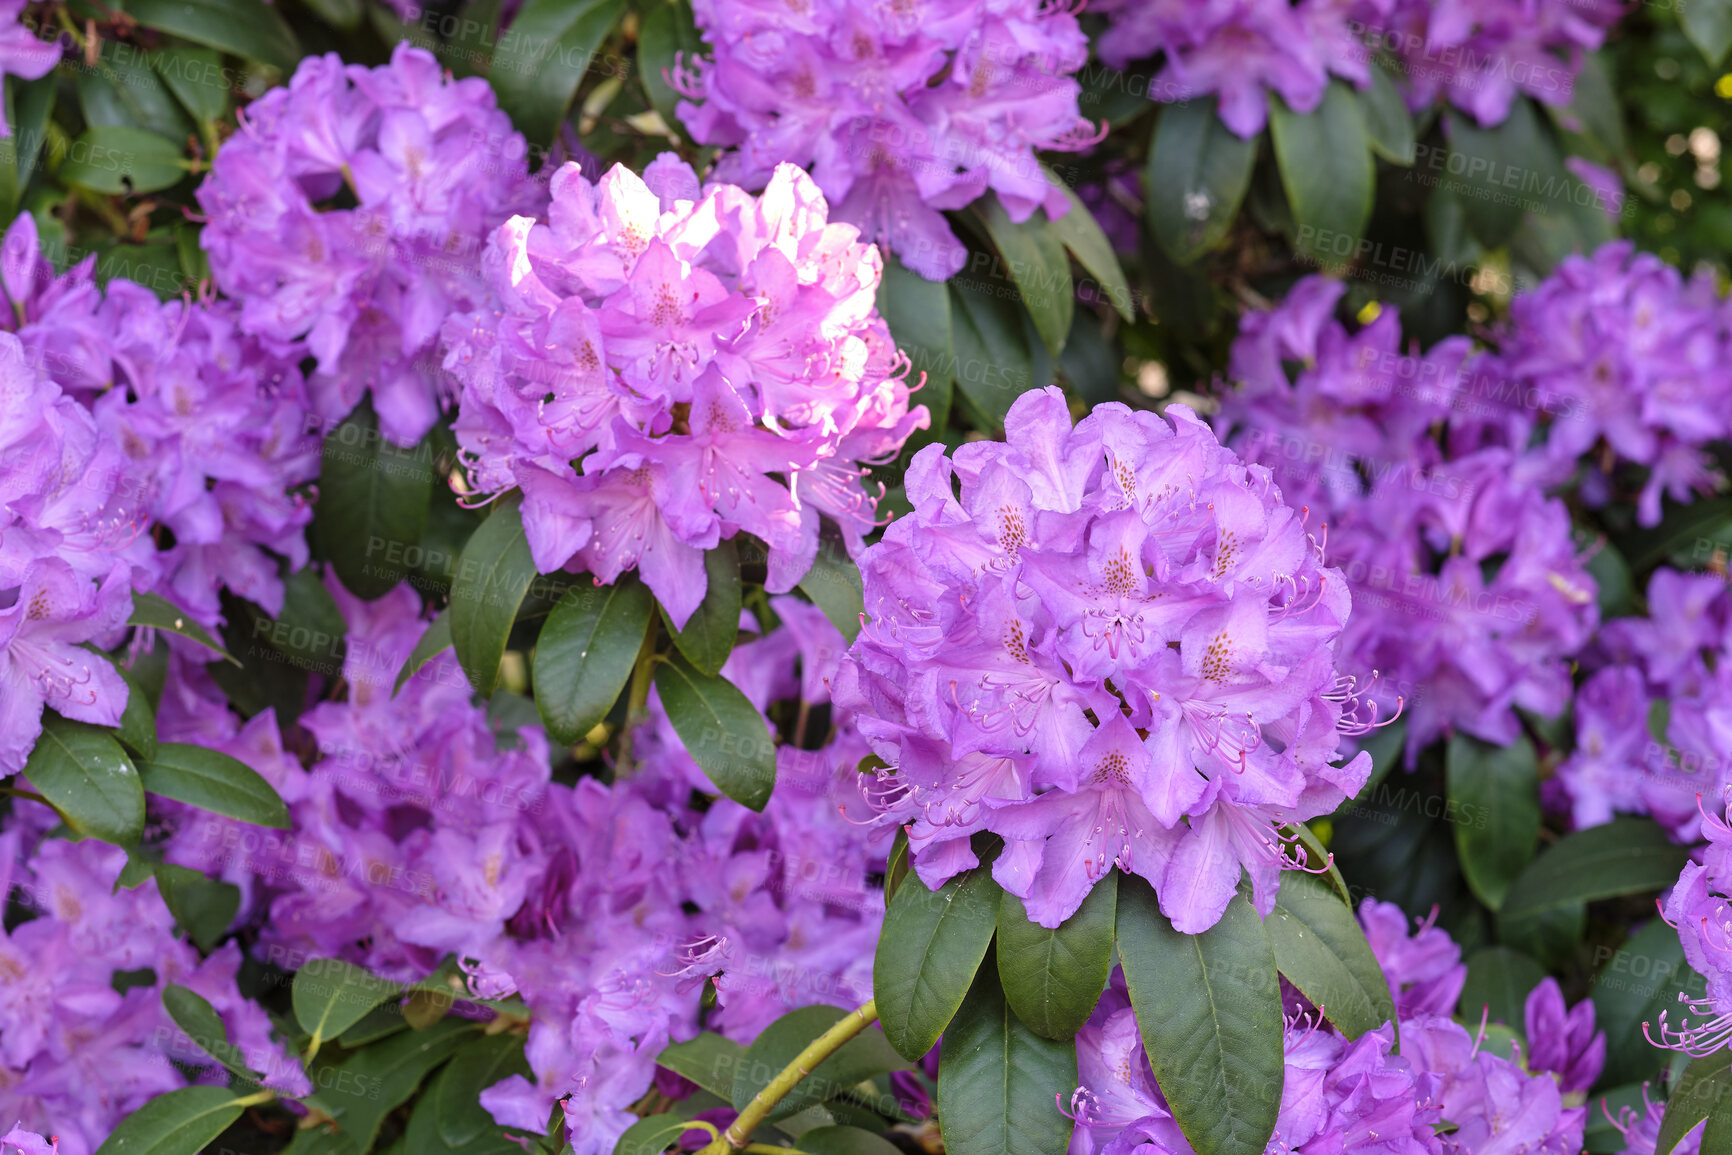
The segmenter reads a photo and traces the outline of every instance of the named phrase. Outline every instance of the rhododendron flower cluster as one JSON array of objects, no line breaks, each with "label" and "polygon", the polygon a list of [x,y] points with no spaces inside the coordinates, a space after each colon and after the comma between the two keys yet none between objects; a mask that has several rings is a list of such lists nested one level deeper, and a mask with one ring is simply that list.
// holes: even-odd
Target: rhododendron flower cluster
[{"label": "rhododendron flower cluster", "polygon": [[1318,107],[1332,73],[1365,89],[1372,81],[1373,60],[1384,50],[1392,55],[1407,103],[1416,112],[1441,98],[1472,115],[1483,127],[1502,123],[1521,92],[1553,106],[1569,105],[1584,52],[1596,49],[1624,9],[1616,0],[1478,0],[1444,5],[1428,0],[1270,0],[1107,0],[1095,7],[1112,21],[1096,45],[1101,58],[1116,69],[1161,53],[1165,63],[1148,90],[1157,100],[1180,101],[1217,94],[1221,119],[1237,136],[1250,137],[1263,130],[1272,93],[1299,113]]},{"label": "rhododendron flower cluster", "polygon": [[[57,1138],[61,1155],[90,1155],[120,1120],[154,1096],[188,1084],[178,1064],[197,1071],[194,1081],[225,1085],[229,1076],[203,1047],[221,1043],[190,1038],[175,1025],[162,1006],[162,991],[168,983],[184,985],[209,1001],[227,1031],[229,1047],[222,1057],[258,1073],[266,1085],[298,1096],[312,1091],[300,1064],[274,1038],[265,1010],[241,996],[234,983],[242,952],[232,941],[205,957],[175,934],[174,922],[152,879],[135,889],[115,888],[127,852],[99,842],[41,838],[46,807],[13,813],[0,840],[0,892],[22,896],[35,915],[0,934],[0,1116]],[[52,1150],[15,1131],[4,1140],[23,1152]],[[123,972],[147,972],[143,983],[119,984]]]},{"label": "rhododendron flower cluster", "polygon": [[1720,798],[1732,781],[1724,740],[1732,721],[1732,596],[1723,577],[1711,573],[1685,574],[1663,567],[1652,575],[1647,592],[1648,616],[1609,621],[1583,659],[1590,673],[1577,692],[1574,709],[1576,748],[1560,766],[1555,780],[1578,829],[1606,823],[1619,813],[1649,814],[1681,842],[1695,842],[1703,836],[1698,797]]},{"label": "rhododendron flower cluster", "polygon": [[[501,1124],[539,1132],[561,1097],[577,1151],[606,1151],[633,1118],[625,1108],[649,1089],[660,1049],[696,1034],[704,984],[713,983],[717,1003],[707,1027],[744,1043],[793,1007],[825,1002],[852,1007],[870,996],[872,950],[884,909],[881,891],[866,880],[884,864],[884,832],[843,816],[843,805],[859,806],[854,767],[866,750],[846,717],[836,719],[837,738],[818,749],[782,748],[779,787],[764,814],[693,792],[711,790],[652,697],[633,775],[610,786],[589,778],[570,788],[550,782],[547,740],[537,727],[497,734],[448,650],[420,669],[393,695],[396,673],[425,628],[418,596],[406,585],[371,603],[353,597],[333,581],[329,586],[349,625],[345,700],[318,704],[299,719],[320,747],[310,770],[287,755],[268,711],[241,725],[200,670],[174,658],[160,716],[164,738],[207,745],[248,762],[289,802],[293,831],[265,831],[189,808],[176,808],[167,858],[240,885],[249,910],[264,910],[264,950],[277,957],[339,957],[401,982],[419,981],[455,955],[478,999],[520,995],[532,1019],[527,1056],[535,1077],[512,1076],[484,1092],[482,1100]],[[755,619],[723,670],[761,709],[781,699],[827,704],[828,680],[845,648],[841,635],[809,603],[775,598],[784,626],[762,635]]]},{"label": "rhododendron flower cluster", "polygon": [[1546,495],[1547,468],[1506,437],[1506,407],[1494,401],[1479,405],[1486,378],[1465,338],[1448,338],[1423,355],[1402,353],[1399,318],[1389,310],[1353,334],[1331,317],[1344,285],[1315,276],[1300,282],[1276,309],[1247,316],[1232,350],[1230,372],[1237,385],[1223,397],[1217,425],[1247,458],[1268,465],[1287,500],[1327,525],[1327,563],[1340,569],[1353,591],[1353,614],[1342,638],[1341,667],[1361,680],[1379,676],[1373,695],[1388,708],[1404,699],[1409,757],[1435,738],[1458,729],[1494,743],[1509,744],[1519,735],[1518,706],[1548,717],[1562,713],[1572,693],[1569,658],[1586,644],[1597,623],[1596,585],[1575,542],[1564,502]]},{"label": "rhododendron flower cluster", "polygon": [[876,787],[885,814],[909,823],[914,865],[930,887],[977,863],[968,836],[987,829],[1006,839],[992,874],[1042,926],[1057,927],[1115,864],[1155,883],[1163,912],[1186,934],[1216,923],[1247,869],[1261,910],[1269,911],[1285,855],[1276,826],[1329,812],[1366,780],[1369,757],[1334,766],[1340,734],[1369,725],[1334,666],[1333,645],[1348,615],[1347,583],[1320,562],[1320,549],[1263,468],[1243,464],[1187,409],[1172,406],[1166,419],[1113,404],[1099,406],[1074,427],[1060,391],[1025,393],[1006,418],[1007,441],[922,449],[907,472],[912,513],[894,522],[862,561],[868,623],[838,677],[837,696],[889,768]]},{"label": "rhododendron flower cluster", "polygon": [[1716,1053],[1732,1041],[1732,970],[1726,949],[1727,936],[1732,930],[1732,827],[1728,826],[1725,808],[1732,795],[1722,793],[1711,812],[1704,811],[1699,830],[1706,843],[1697,860],[1686,864],[1661,909],[1667,922],[1678,931],[1687,963],[1706,980],[1705,996],[1696,1000],[1681,992],[1682,1013],[1662,1012],[1654,1025],[1644,1024],[1644,1032],[1652,1042],[1698,1056]]},{"label": "rhododendron flower cluster", "polygon": [[[63,53],[59,38],[44,39],[31,27],[20,20],[29,0],[0,0],[0,80],[9,75],[31,81],[46,76],[60,62]],[[0,109],[0,137],[10,137],[12,132],[6,118],[4,109]]]},{"label": "rhododendron flower cluster", "polygon": [[1042,170],[1036,151],[1088,148],[1101,136],[1078,112],[1079,85],[1071,77],[1087,60],[1088,46],[1071,6],[1027,0],[983,3],[978,0],[859,5],[842,0],[817,0],[794,9],[720,0],[698,0],[693,11],[714,58],[692,61],[677,80],[688,99],[677,112],[697,142],[724,147],[716,178],[759,189],[783,162],[809,168],[836,215],[928,279],[941,281],[960,271],[967,253],[939,210],[964,208],[991,188],[1013,221],[1026,221],[1038,207],[1059,218],[1070,205],[1063,189]]},{"label": "rhododendron flower cluster", "polygon": [[911,432],[928,424],[925,408],[908,409],[907,365],[874,308],[882,260],[852,226],[828,223],[824,198],[806,174],[785,165],[757,199],[726,183],[701,189],[690,167],[666,153],[641,178],[618,165],[594,185],[572,164],[555,173],[547,223],[516,216],[492,236],[482,262],[495,297],[485,309],[448,322],[446,364],[464,383],[456,427],[472,492],[491,495],[520,487],[524,528],[538,570],[581,568],[604,584],[635,567],[681,628],[706,593],[703,552],[743,531],[768,544],[768,590],[785,593],[806,573],[816,555],[821,514],[835,520],[852,550],[874,525],[874,502],[861,484],[864,465],[893,457]]},{"label": "rhododendron flower cluster", "polygon": [[[477,306],[485,296],[478,257],[488,232],[515,213],[539,211],[545,192],[527,175],[526,146],[481,78],[447,80],[433,54],[403,43],[385,68],[345,65],[335,54],[304,59],[290,82],[247,106],[239,132],[223,144],[197,197],[208,219],[200,235],[217,288],[240,302],[239,328],[293,357],[312,356],[318,366],[308,382],[315,410],[328,425],[339,421],[370,391],[384,436],[398,445],[413,445],[427,432],[456,389],[440,369],[435,342],[448,313]],[[320,207],[347,192],[356,207]]]},{"label": "rhododendron flower cluster", "polygon": [[1686,282],[1675,268],[1625,242],[1613,242],[1589,256],[1569,256],[1535,291],[1515,296],[1494,357],[1488,359],[1484,372],[1516,387],[1525,407],[1511,409],[1514,444],[1524,444],[1531,429],[1543,426],[1545,458],[1564,479],[1580,467],[1583,495],[1600,506],[1620,491],[1617,463],[1645,470],[1636,507],[1641,525],[1655,525],[1660,519],[1662,494],[1684,503],[1724,482],[1703,448],[1732,434],[1725,400],[1732,390],[1732,312],[1706,271]]}]

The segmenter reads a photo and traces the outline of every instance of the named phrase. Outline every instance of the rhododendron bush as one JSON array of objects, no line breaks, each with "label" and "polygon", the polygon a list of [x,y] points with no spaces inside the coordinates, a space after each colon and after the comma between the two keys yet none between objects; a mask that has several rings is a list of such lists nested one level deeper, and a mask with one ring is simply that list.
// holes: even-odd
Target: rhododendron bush
[{"label": "rhododendron bush", "polygon": [[1732,96],[1726,4],[1628,6],[1620,0],[789,0],[441,0],[21,0],[0,9],[0,1011],[0,1154],[893,1155],[1556,1155],[1732,1151],[1732,302],[1713,236],[1719,116],[1646,140]]}]

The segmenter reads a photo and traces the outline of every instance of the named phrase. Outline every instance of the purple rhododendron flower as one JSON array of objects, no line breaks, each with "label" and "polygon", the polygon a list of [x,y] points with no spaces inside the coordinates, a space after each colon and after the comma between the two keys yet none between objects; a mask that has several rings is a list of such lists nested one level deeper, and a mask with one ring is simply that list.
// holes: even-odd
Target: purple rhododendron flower
[{"label": "purple rhododendron flower", "polygon": [[492,236],[482,262],[496,298],[486,311],[452,317],[446,326],[447,365],[464,384],[456,431],[473,493],[491,495],[520,487],[525,533],[538,570],[584,569],[604,584],[635,567],[680,628],[700,603],[707,585],[702,552],[744,531],[768,543],[769,591],[786,593],[810,567],[817,549],[821,514],[837,522],[852,552],[874,525],[874,501],[860,484],[865,465],[893,457],[911,432],[927,425],[927,411],[908,407],[907,365],[874,308],[882,261],[852,226],[828,223],[824,198],[806,174],[784,165],[759,198],[722,183],[700,190],[695,174],[669,153],[650,166],[644,180],[618,165],[593,185],[571,164],[556,173],[547,223],[515,217]]},{"label": "purple rhododendron flower", "polygon": [[[41,38],[36,29],[20,20],[29,0],[0,0],[0,77],[13,76],[28,80],[35,80],[47,75],[61,61],[62,51],[59,36],[48,39]],[[6,119],[4,109],[0,109],[0,137],[10,137],[13,133]]]},{"label": "purple rhododendron flower", "polygon": [[1363,729],[1351,688],[1335,672],[1333,646],[1348,616],[1347,583],[1320,563],[1320,550],[1263,468],[1243,464],[1187,408],[1171,407],[1167,419],[1114,404],[1098,406],[1074,428],[1061,392],[1052,388],[1019,397],[1006,418],[1007,441],[922,449],[906,474],[913,513],[895,522],[862,561],[868,623],[839,674],[835,692],[888,768],[876,788],[885,818],[909,824],[914,865],[930,887],[977,863],[968,836],[987,829],[1006,839],[992,874],[1044,926],[1057,927],[1114,865],[1154,883],[1164,912],[1184,933],[1197,933],[1217,922],[1246,868],[1260,910],[1270,910],[1279,869],[1291,865],[1276,827],[1330,811],[1365,782],[1369,757],[1335,766],[1340,733]]},{"label": "purple rhododendron flower", "polygon": [[677,113],[696,141],[724,148],[715,177],[753,189],[763,187],[781,163],[809,167],[837,220],[851,224],[928,280],[945,280],[961,269],[967,252],[942,216],[994,189],[1012,221],[1026,221],[1038,207],[1056,219],[1070,209],[1065,189],[1043,171],[1035,151],[1087,148],[1101,137],[1078,112],[1079,84],[1069,77],[1087,61],[1087,43],[1070,6],[1033,0],[928,0],[891,6],[817,0],[794,9],[765,7],[736,0],[698,0],[693,11],[714,59],[690,61],[676,82],[687,97]]},{"label": "purple rhododendron flower", "polygon": [[1574,542],[1567,507],[1544,488],[1554,477],[1509,426],[1506,406],[1481,398],[1489,380],[1464,338],[1448,338],[1423,355],[1402,353],[1399,316],[1391,309],[1352,334],[1332,316],[1345,285],[1326,277],[1301,280],[1278,308],[1246,317],[1232,351],[1233,390],[1224,395],[1217,426],[1246,458],[1269,466],[1285,498],[1328,524],[1326,563],[1339,569],[1352,591],[1354,612],[1342,638],[1340,666],[1371,685],[1370,695],[1388,710],[1405,702],[1408,760],[1437,737],[1458,729],[1495,744],[1513,743],[1521,731],[1517,707],[1551,718],[1565,710],[1572,692],[1570,658],[1587,643],[1597,623],[1596,584]]},{"label": "purple rhododendron flower", "polygon": [[[1732,1038],[1732,953],[1727,950],[1732,923],[1732,828],[1727,825],[1723,801],[1713,814],[1704,812],[1699,829],[1707,844],[1698,851],[1699,861],[1687,862],[1661,908],[1664,920],[1678,931],[1687,963],[1706,980],[1705,996],[1694,1000],[1682,991],[1678,998],[1686,1009],[1678,1026],[1668,1022],[1670,1012],[1662,1011],[1653,1030],[1644,1022],[1644,1033],[1653,1043],[1700,1057],[1721,1050]],[[1692,1015],[1702,1021],[1691,1024]]]},{"label": "purple rhododendron flower", "polygon": [[[432,53],[402,43],[384,68],[346,65],[334,54],[304,58],[287,86],[273,89],[245,108],[240,131],[225,142],[197,196],[208,219],[200,237],[217,287],[240,302],[239,328],[289,354],[317,359],[309,385],[314,408],[327,425],[339,421],[370,391],[384,435],[398,445],[413,445],[428,431],[456,388],[439,367],[435,343],[446,315],[478,306],[486,296],[478,259],[486,234],[515,213],[538,211],[544,192],[526,173],[527,148],[481,78],[447,80]],[[345,190],[357,204],[352,209],[319,207]]]}]

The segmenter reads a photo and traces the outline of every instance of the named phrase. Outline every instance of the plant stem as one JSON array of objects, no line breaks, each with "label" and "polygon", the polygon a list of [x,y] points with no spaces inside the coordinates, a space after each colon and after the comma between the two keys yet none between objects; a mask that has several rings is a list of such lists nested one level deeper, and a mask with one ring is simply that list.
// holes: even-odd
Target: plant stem
[{"label": "plant stem", "polygon": [[38,793],[13,787],[6,787],[0,786],[0,796],[8,796],[20,798],[44,804],[51,805],[45,797]]},{"label": "plant stem", "polygon": [[748,1137],[793,1088],[824,1060],[877,1019],[875,1000],[869,999],[813,1041],[760,1091],[721,1136],[702,1149],[699,1155],[729,1155],[730,1149],[737,1152],[777,1150],[759,1145],[748,1146]]}]

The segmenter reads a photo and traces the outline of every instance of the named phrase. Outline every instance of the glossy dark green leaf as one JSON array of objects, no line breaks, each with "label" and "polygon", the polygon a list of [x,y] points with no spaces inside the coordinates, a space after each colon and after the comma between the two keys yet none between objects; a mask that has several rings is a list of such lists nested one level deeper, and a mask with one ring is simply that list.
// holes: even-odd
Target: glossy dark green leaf
[{"label": "glossy dark green leaf", "polygon": [[97,1150],[97,1155],[196,1155],[241,1116],[244,1108],[236,1103],[242,1097],[225,1088],[210,1086],[189,1086],[153,1098],[119,1123]]},{"label": "glossy dark green leaf", "polygon": [[580,582],[568,589],[548,616],[535,645],[533,664],[536,705],[550,736],[565,746],[577,743],[607,716],[630,678],[655,610],[655,601],[647,587],[632,574],[624,574],[612,585],[599,587]]},{"label": "glossy dark green leaf", "polygon": [[1356,93],[1360,102],[1368,140],[1373,151],[1391,163],[1410,167],[1416,160],[1416,142],[1413,122],[1404,98],[1392,77],[1379,63],[1370,65],[1371,86]]},{"label": "glossy dark green leaf", "polygon": [[[785,1014],[763,1030],[744,1053],[736,1069],[730,1099],[736,1110],[742,1110],[812,1042],[852,1012],[835,1006],[819,1005],[798,1008]],[[769,1121],[780,1120],[827,1099],[848,1094],[863,1081],[907,1066],[875,1028],[869,1026],[815,1066],[767,1115]]]},{"label": "glossy dark green leaf", "polygon": [[664,606],[661,611],[663,619],[678,648],[695,669],[707,675],[718,675],[737,640],[742,598],[739,555],[734,542],[728,539],[705,553],[704,559],[707,581],[705,597],[681,630],[676,630]]},{"label": "glossy dark green leaf", "polygon": [[911,359],[910,383],[918,383],[924,373],[925,384],[914,397],[916,401],[929,407],[933,429],[942,429],[948,418],[957,367],[957,356],[953,337],[951,294],[944,282],[933,282],[907,269],[893,256],[887,256],[877,296],[877,308],[887,323],[898,348]]},{"label": "glossy dark green leaf", "polygon": [[1705,980],[1687,964],[1677,931],[1655,917],[1602,961],[1589,992],[1595,1006],[1596,1026],[1606,1035],[1606,1062],[1601,1081],[1606,1084],[1637,1083],[1653,1079],[1674,1055],[1651,1045],[1643,1033],[1643,1023],[1656,1024],[1662,1011],[1668,1014],[1668,1022],[1679,1013],[1679,993],[1698,999],[1705,995]]},{"label": "glossy dark green leaf", "polygon": [[1499,913],[1500,923],[1533,917],[1588,901],[1661,890],[1673,884],[1688,857],[1688,848],[1673,844],[1658,825],[1647,818],[1619,818],[1608,824],[1569,834],[1540,855],[1512,884]]},{"label": "glossy dark green leaf", "polygon": [[1448,183],[1460,198],[1470,231],[1486,247],[1502,246],[1512,238],[1527,212],[1556,213],[1567,207],[1569,185],[1561,154],[1527,98],[1519,95],[1512,103],[1509,117],[1493,128],[1480,128],[1471,117],[1450,112],[1444,117],[1449,149],[1447,159],[1433,151],[1414,171],[1429,184]]},{"label": "glossy dark green leaf", "polygon": [[660,1155],[689,1131],[696,1135],[703,1134],[683,1119],[670,1114],[658,1114],[641,1118],[623,1133],[613,1149],[615,1155]]},{"label": "glossy dark green leaf", "polygon": [[1030,920],[1022,902],[1014,895],[1004,894],[998,913],[996,954],[1002,988],[1013,1011],[1035,1033],[1051,1040],[1073,1039],[1097,1005],[1111,972],[1119,872],[1113,871],[1095,884],[1079,909],[1057,929],[1048,929]]},{"label": "glossy dark green leaf", "polygon": [[1038,210],[1022,222],[1013,222],[996,196],[988,196],[977,203],[980,216],[1001,256],[1004,268],[1017,287],[1045,347],[1055,356],[1062,350],[1070,328],[1076,298],[1066,248],[1043,210]]},{"label": "glossy dark green leaf", "polygon": [[938,1097],[943,1141],[947,1155],[1055,1155],[1068,1149],[1073,1123],[1058,1107],[1077,1087],[1077,1064],[1075,1043],[1047,1040],[1034,1033],[1010,1008],[999,985],[996,965],[982,966],[946,1033],[939,1066]]},{"label": "glossy dark green leaf", "polygon": [[1134,304],[1129,284],[1111,244],[1092,212],[1085,206],[1072,188],[1050,169],[1043,166],[1043,172],[1049,182],[1063,192],[1071,208],[1064,216],[1050,222],[1050,229],[1095,282],[1091,287],[1086,281],[1078,293],[1085,301],[1106,300],[1127,323],[1135,320]]},{"label": "glossy dark green leaf", "polygon": [[798,1148],[809,1155],[898,1155],[900,1150],[879,1134],[854,1126],[823,1126],[801,1133],[797,1138]]},{"label": "glossy dark green leaf", "polygon": [[640,79],[653,108],[660,114],[664,123],[675,132],[684,132],[675,111],[683,97],[670,86],[668,79],[680,61],[687,63],[703,52],[703,41],[697,29],[689,0],[662,0],[650,5],[641,22],[636,53]]},{"label": "glossy dark green leaf", "polygon": [[447,1017],[424,1030],[402,1032],[350,1054],[334,1067],[315,1067],[312,1082],[319,1088],[315,1100],[335,1121],[338,1131],[359,1153],[370,1149],[384,1119],[418,1091],[432,1072],[481,1031],[481,1024],[457,1017]]},{"label": "glossy dark green leaf", "polygon": [[887,909],[875,956],[873,979],[877,1008],[885,1036],[902,1056],[915,1062],[930,1050],[960,1007],[995,933],[1002,891],[983,866],[951,879],[936,891],[929,890],[913,872],[905,878]]},{"label": "glossy dark green leaf", "polygon": [[0,210],[9,221],[16,214],[21,197],[33,173],[47,135],[47,123],[55,95],[57,76],[52,73],[37,81],[25,82],[20,76],[7,78],[3,89],[7,120],[12,129],[11,135],[0,139]]},{"label": "glossy dark green leaf", "polygon": [[551,144],[598,47],[612,29],[624,8],[623,0],[528,0],[513,18],[494,51],[488,77],[501,106],[532,145]]},{"label": "glossy dark green leaf", "polygon": [[1279,971],[1350,1040],[1397,1018],[1386,978],[1352,910],[1338,898],[1330,882],[1304,871],[1291,869],[1282,874],[1275,907],[1264,923]]},{"label": "glossy dark green leaf", "polygon": [[193,127],[181,108],[146,60],[145,55],[131,45],[105,40],[95,68],[80,69],[75,78],[86,125],[144,129],[173,141],[183,140]]},{"label": "glossy dark green leaf", "polygon": [[458,561],[449,607],[442,616],[449,617],[452,641],[461,666],[474,689],[483,697],[490,696],[498,681],[499,668],[517,612],[537,573],[521,521],[518,493],[495,502],[491,512],[467,542]]},{"label": "glossy dark green leaf", "polygon": [[1493,911],[1499,909],[1512,883],[1531,862],[1538,844],[1541,817],[1538,790],[1538,766],[1534,748],[1524,735],[1507,747],[1496,747],[1459,733],[1449,740],[1446,756],[1448,802],[1443,819],[1451,823],[1463,873],[1476,896]]},{"label": "glossy dark green leaf", "polygon": [[416,446],[400,449],[380,434],[377,417],[369,400],[364,399],[354,412],[327,434],[322,445],[319,499],[315,507],[314,530],[344,587],[362,599],[378,599],[399,585],[417,562],[434,490],[434,454],[431,434]]},{"label": "glossy dark green leaf", "polygon": [[[187,1038],[175,1041],[183,1046],[189,1044],[218,1061],[226,1068],[245,1079],[256,1081],[261,1075],[244,1064],[242,1055],[230,1042],[223,1022],[207,999],[187,987],[171,983],[165,986],[162,995],[163,1007]],[[192,1053],[180,1053],[170,1050],[171,1056],[186,1061],[196,1058]]]},{"label": "glossy dark green leaf", "polygon": [[[476,1100],[480,1089],[470,1083],[466,1060],[476,1047],[476,1042],[465,1043],[425,1085],[413,1106],[406,1129],[398,1141],[382,1150],[382,1155],[522,1155],[537,1148],[534,1142],[524,1143],[525,1132],[504,1129]],[[479,1126],[462,1142],[451,1142],[442,1130],[442,1112],[458,1093],[458,1088],[467,1088],[466,1117],[479,1116]],[[509,1038],[505,1036],[494,1036],[481,1041]],[[516,1041],[518,1049],[523,1049],[520,1036]]]},{"label": "glossy dark green leaf", "polygon": [[1732,0],[1690,0],[1678,7],[1679,22],[1689,39],[1697,48],[1710,66],[1718,67],[1732,44]]},{"label": "glossy dark green leaf", "polygon": [[722,793],[753,810],[762,810],[767,803],[776,779],[775,745],[764,719],[743,693],[724,677],[704,675],[676,654],[659,664],[653,680],[670,722],[695,761]]},{"label": "glossy dark green leaf", "polygon": [[862,579],[858,567],[840,546],[826,542],[821,544],[811,568],[800,581],[799,587],[824,614],[850,644],[858,635],[864,610]]},{"label": "glossy dark green leaf", "polygon": [[274,7],[259,0],[127,0],[126,13],[141,24],[230,54],[269,65],[286,72],[292,71],[301,56],[300,46],[288,24]]},{"label": "glossy dark green leaf", "polygon": [[1182,1132],[1199,1155],[1262,1155],[1275,1126],[1284,1081],[1283,1014],[1274,951],[1261,919],[1242,895],[1235,896],[1218,924],[1198,936],[1178,933],[1161,913],[1154,891],[1138,878],[1121,880],[1117,916],[1118,950],[1142,1038],[1159,1085]]},{"label": "glossy dark green leaf", "polygon": [[308,566],[285,577],[283,605],[274,618],[260,614],[253,624],[250,637],[254,645],[247,657],[279,662],[284,659],[294,667],[333,678],[341,675],[347,624],[335,601],[314,567]]},{"label": "glossy dark green leaf", "polygon": [[140,684],[131,671],[110,660],[116,671],[127,683],[128,697],[115,735],[130,753],[139,758],[147,760],[155,755],[158,748],[155,712],[149,691]]},{"label": "glossy dark green leaf", "polygon": [[161,743],[155,757],[137,767],[144,791],[249,823],[285,830],[291,826],[287,806],[268,781],[240,760],[208,747],[179,743]]},{"label": "glossy dark green leaf", "polygon": [[1249,187],[1257,151],[1257,139],[1243,140],[1222,125],[1211,100],[1191,100],[1162,107],[1145,171],[1146,209],[1152,235],[1170,259],[1185,265],[1219,244],[1234,219]]},{"label": "glossy dark green leaf", "polygon": [[453,1054],[451,1067],[441,1076],[434,1099],[434,1119],[440,1139],[454,1148],[467,1144],[498,1127],[491,1115],[480,1105],[479,1096],[484,1089],[515,1074],[533,1077],[525,1053],[525,1040],[522,1036],[500,1034],[479,1038],[465,1043]]},{"label": "glossy dark green leaf", "polygon": [[884,882],[884,898],[887,907],[905,881],[910,869],[910,851],[906,828],[898,827],[887,861]]},{"label": "glossy dark green leaf", "polygon": [[80,835],[120,845],[136,844],[142,834],[145,815],[144,796],[137,770],[110,730],[64,718],[51,712],[43,713],[42,732],[23,769],[30,785],[48,801],[70,828]]},{"label": "glossy dark green leaf", "polygon": [[227,113],[231,98],[243,79],[237,70],[225,66],[219,53],[211,49],[182,43],[171,42],[150,53],[150,61],[168,88],[195,119],[201,122],[217,120]]},{"label": "glossy dark green leaf", "polygon": [[[1687,1133],[1705,1118],[1732,1110],[1732,1060],[1725,1050],[1691,1060],[1666,1102],[1665,1112],[1654,1149],[1656,1155],[1670,1155]],[[1705,1142],[1701,1148],[1703,1155],[1708,1155],[1708,1148]]]},{"label": "glossy dark green leaf", "polygon": [[731,1097],[734,1084],[744,1051],[740,1044],[710,1031],[705,1031],[689,1041],[668,1046],[656,1057],[657,1064],[726,1099]]},{"label": "glossy dark green leaf", "polygon": [[132,597],[133,609],[128,624],[133,626],[169,632],[188,638],[237,666],[241,665],[202,626],[163,598],[153,594],[135,592]]},{"label": "glossy dark green leaf", "polygon": [[1488,1017],[1488,1021],[1505,1023],[1518,1031],[1525,1031],[1524,1007],[1528,995],[1545,977],[1545,969],[1529,955],[1503,946],[1493,946],[1475,951],[1467,961],[1467,973],[1459,1003],[1459,1014],[1465,1021],[1478,1022],[1483,1011]]},{"label": "glossy dark green leaf", "polygon": [[1270,99],[1271,136],[1283,184],[1296,226],[1295,249],[1326,266],[1339,266],[1352,254],[1370,219],[1375,174],[1370,139],[1360,104],[1352,89],[1339,80],[1331,80],[1317,109],[1305,114],[1293,112],[1278,96]]},{"label": "glossy dark green leaf", "polygon": [[180,144],[145,129],[110,126],[87,127],[71,144],[59,164],[57,176],[66,183],[107,195],[140,194],[166,189],[178,183],[188,172]]},{"label": "glossy dark green leaf", "polygon": [[380,1004],[400,993],[403,985],[374,975],[365,969],[339,959],[308,959],[295,975],[291,994],[296,1021],[318,1043],[341,1034]]},{"label": "glossy dark green leaf", "polygon": [[450,615],[442,612],[437,618],[430,622],[398,673],[394,686],[394,693],[399,692],[405,684],[437,656],[452,646]]},{"label": "glossy dark green leaf", "polygon": [[952,332],[955,354],[955,381],[965,402],[975,410],[980,421],[988,427],[1002,427],[1005,415],[1018,396],[1034,385],[1035,369],[1016,303],[990,293],[990,285],[963,284],[960,277],[950,281]]},{"label": "glossy dark green leaf", "polygon": [[224,937],[239,911],[240,891],[232,884],[208,877],[199,871],[168,863],[158,863],[155,867],[155,877],[163,900],[176,922],[201,949],[209,951]]}]

